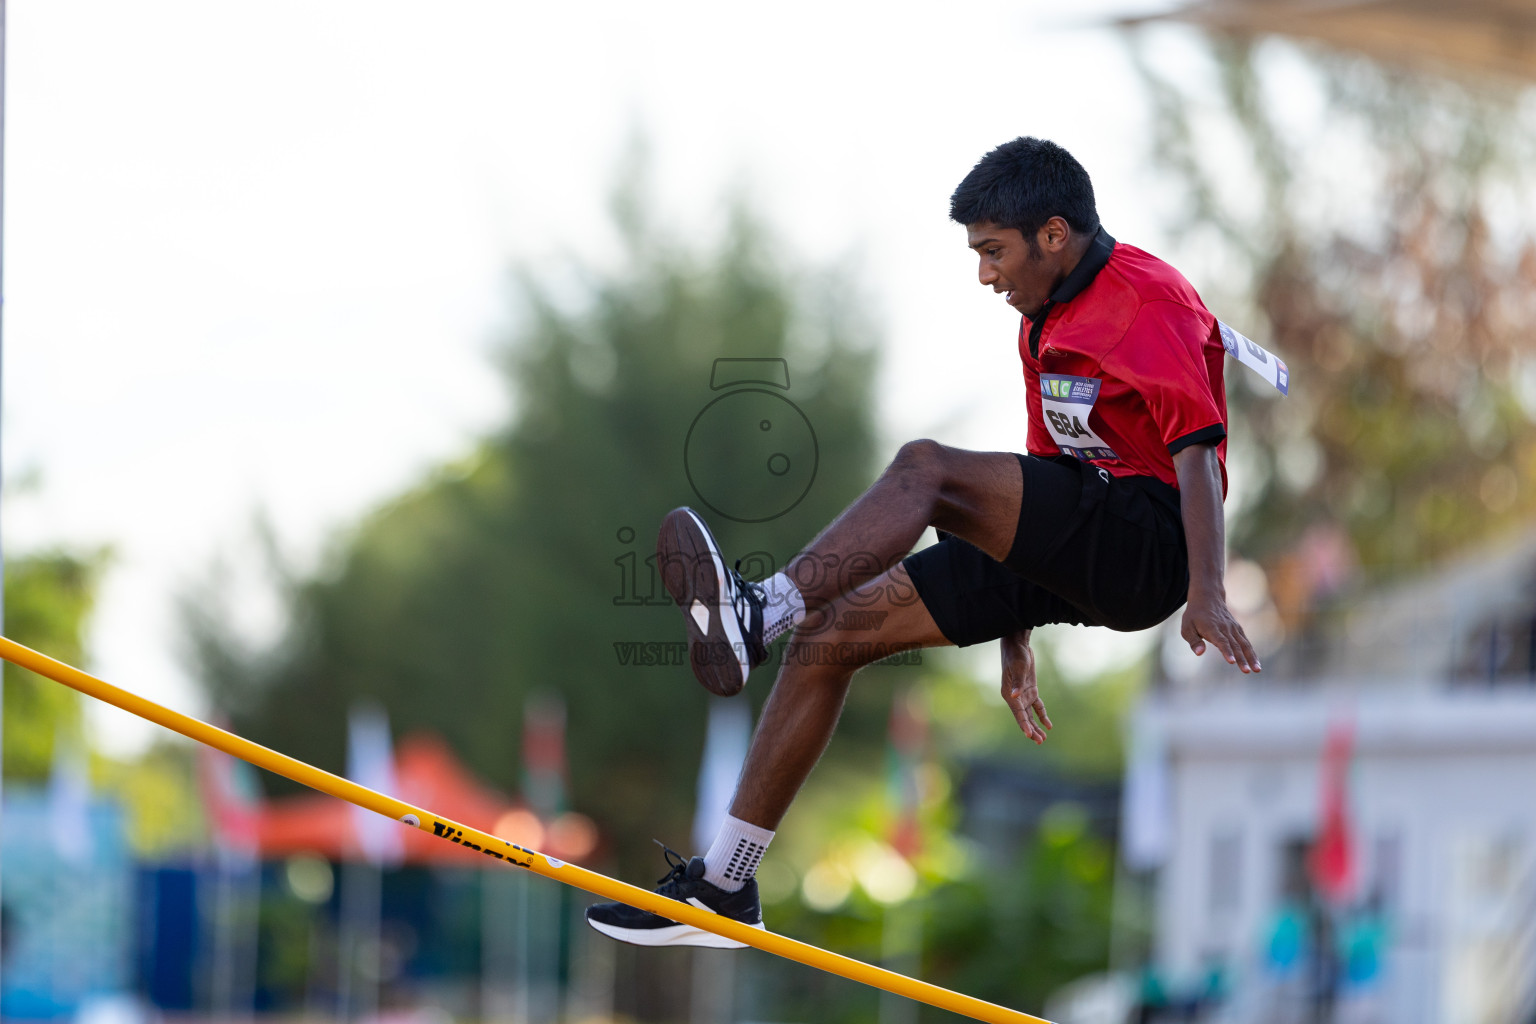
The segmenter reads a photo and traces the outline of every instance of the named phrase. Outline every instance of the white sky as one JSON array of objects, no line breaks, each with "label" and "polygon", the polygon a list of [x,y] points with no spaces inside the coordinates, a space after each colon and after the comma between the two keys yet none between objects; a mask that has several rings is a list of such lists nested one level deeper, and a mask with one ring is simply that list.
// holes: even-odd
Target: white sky
[{"label": "white sky", "polygon": [[[948,193],[983,151],[1021,133],[1055,138],[1094,175],[1102,217],[1116,236],[1156,249],[1161,210],[1147,176],[1143,110],[1116,34],[1084,27],[1109,14],[1167,4],[1106,0],[1078,5],[1068,24],[1056,4],[779,3],[769,7],[707,3],[292,2],[21,0],[10,5],[6,141],[3,461],[10,481],[35,473],[36,486],[7,495],[2,530],[7,551],[110,543],[117,550],[91,635],[92,667],[108,680],[195,714],[206,711],[180,662],[173,598],[217,557],[246,558],[259,510],[289,547],[311,560],[328,536],[505,417],[504,383],[489,357],[509,324],[508,267],[570,253],[601,261],[609,182],[634,124],[650,133],[660,203],[684,231],[713,232],[727,191],[743,182],[795,256],[851,268],[887,335],[882,417],[891,442],[925,434],[972,447],[1016,448],[1023,443],[1023,398],[1013,344],[1017,316],[977,284],[961,230],[945,220]],[[148,729],[109,709],[94,719],[99,740],[119,751],[144,743]]]}]

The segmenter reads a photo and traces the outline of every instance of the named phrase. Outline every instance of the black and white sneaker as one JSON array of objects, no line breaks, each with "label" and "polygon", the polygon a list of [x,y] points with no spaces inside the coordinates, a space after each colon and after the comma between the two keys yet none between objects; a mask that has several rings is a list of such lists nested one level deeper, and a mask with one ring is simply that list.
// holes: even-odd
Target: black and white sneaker
[{"label": "black and white sneaker", "polygon": [[752,668],[767,660],[768,655],[764,637],[764,593],[761,584],[744,581],[739,572],[726,566],[712,534],[697,513],[686,507],[673,510],[665,517],[658,537],[657,552],[663,583],[676,604],[683,609],[690,642],[690,663],[699,682],[716,695],[731,696],[741,691]]},{"label": "black and white sneaker", "polygon": [[[688,945],[721,948],[744,948],[746,944],[621,903],[605,903],[590,906],[585,913],[589,925],[601,933],[624,942],[646,946]],[[673,850],[662,847],[671,870],[660,882],[656,893],[760,929],[764,928],[756,881],[751,879],[738,892],[727,892],[704,880],[705,863],[699,856],[686,861]]]}]

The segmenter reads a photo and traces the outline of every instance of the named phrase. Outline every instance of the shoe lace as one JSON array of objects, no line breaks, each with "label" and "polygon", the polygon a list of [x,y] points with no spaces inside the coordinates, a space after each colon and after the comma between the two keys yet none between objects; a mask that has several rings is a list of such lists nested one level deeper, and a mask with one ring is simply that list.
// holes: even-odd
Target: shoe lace
[{"label": "shoe lace", "polygon": [[667,896],[668,890],[687,880],[687,872],[688,860],[676,851],[665,845],[662,841],[653,839],[656,844],[662,848],[664,856],[670,867],[669,872],[657,881],[660,893]]},{"label": "shoe lace", "polygon": [[767,602],[766,590],[761,583],[743,580],[740,570],[741,562],[738,558],[733,569],[727,570],[732,586],[732,608],[740,624],[751,663],[756,666],[767,660],[767,649],[764,639],[763,609]]}]

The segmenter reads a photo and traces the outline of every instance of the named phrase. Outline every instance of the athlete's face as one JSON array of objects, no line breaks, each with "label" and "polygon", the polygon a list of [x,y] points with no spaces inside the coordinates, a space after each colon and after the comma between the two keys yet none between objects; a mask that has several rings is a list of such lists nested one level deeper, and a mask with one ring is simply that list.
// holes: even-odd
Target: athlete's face
[{"label": "athlete's face", "polygon": [[1053,217],[1038,231],[1033,246],[1018,229],[1001,227],[989,222],[967,225],[968,246],[979,255],[979,282],[1006,296],[1007,303],[1024,315],[1032,317],[1037,314],[1062,278],[1062,255],[1069,232],[1062,218]]}]

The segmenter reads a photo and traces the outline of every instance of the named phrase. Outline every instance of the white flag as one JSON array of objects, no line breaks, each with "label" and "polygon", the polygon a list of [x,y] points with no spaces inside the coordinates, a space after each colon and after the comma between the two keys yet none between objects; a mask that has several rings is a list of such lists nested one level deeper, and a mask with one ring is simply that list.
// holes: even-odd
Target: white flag
[{"label": "white flag", "polygon": [[51,839],[60,860],[72,865],[82,865],[89,861],[94,845],[89,811],[90,795],[89,771],[85,754],[77,742],[66,737],[61,729],[55,739],[53,761],[47,792],[47,809]]},{"label": "white flag", "polygon": [[[392,796],[396,788],[391,741],[387,717],[381,706],[371,702],[361,702],[353,706],[349,714],[348,777],[361,786]],[[378,865],[398,864],[403,852],[398,823],[372,811],[354,805],[351,809],[358,845],[369,862]]]},{"label": "white flag", "polygon": [[1138,714],[1131,739],[1122,803],[1122,823],[1121,850],[1124,863],[1134,870],[1147,870],[1161,865],[1170,853],[1173,837],[1172,807],[1166,741],[1158,722]]},{"label": "white flag", "polygon": [[746,701],[716,697],[710,699],[707,732],[698,781],[693,837],[696,851],[701,854],[709,848],[729,808],[750,741],[752,723],[750,709]]}]

